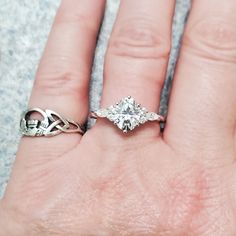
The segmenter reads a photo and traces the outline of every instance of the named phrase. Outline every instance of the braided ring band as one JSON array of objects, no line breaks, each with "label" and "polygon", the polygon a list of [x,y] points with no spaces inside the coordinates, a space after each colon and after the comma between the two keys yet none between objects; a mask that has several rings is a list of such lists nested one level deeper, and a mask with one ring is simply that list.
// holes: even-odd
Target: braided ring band
[{"label": "braided ring band", "polygon": [[[53,136],[57,135],[61,133],[79,133],[83,135],[85,131],[83,127],[78,123],[74,121],[69,119],[65,119],[55,112],[51,110],[46,109],[45,111],[39,108],[35,108],[27,110],[23,113],[22,118],[20,124],[20,129],[23,135],[25,136],[29,136],[33,137],[38,136]],[[43,118],[41,120],[37,119],[30,119],[31,114],[32,114],[35,113]]]}]

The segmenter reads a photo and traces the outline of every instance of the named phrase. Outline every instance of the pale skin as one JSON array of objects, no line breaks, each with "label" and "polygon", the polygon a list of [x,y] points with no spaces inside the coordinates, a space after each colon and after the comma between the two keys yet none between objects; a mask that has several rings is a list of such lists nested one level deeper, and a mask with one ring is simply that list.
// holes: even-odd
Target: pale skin
[{"label": "pale skin", "polygon": [[[206,236],[236,236],[236,129],[236,0],[194,0],[183,39],[182,46],[171,95],[166,128],[162,135],[157,124],[151,123],[144,125],[128,135],[124,135],[108,121],[100,120],[83,136],[76,134],[63,134],[50,138],[22,138],[13,170],[5,195],[0,205],[0,236],[46,235],[95,236],[115,235]],[[104,74],[104,85],[101,106],[105,107],[128,95],[132,96],[150,111],[156,111],[159,105],[160,92],[164,81],[171,41],[171,25],[175,2],[163,0],[122,0],[107,50]],[[62,0],[36,78],[30,101],[29,107],[49,108],[64,116],[84,123],[88,114],[88,87],[95,44],[104,9],[105,1],[83,0]]]}]

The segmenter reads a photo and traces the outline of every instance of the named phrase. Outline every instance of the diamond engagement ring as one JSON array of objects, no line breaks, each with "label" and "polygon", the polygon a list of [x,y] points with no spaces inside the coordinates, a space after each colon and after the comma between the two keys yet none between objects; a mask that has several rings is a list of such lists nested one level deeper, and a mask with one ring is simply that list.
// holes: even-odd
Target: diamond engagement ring
[{"label": "diamond engagement ring", "polygon": [[101,118],[106,118],[112,122],[121,130],[125,133],[134,129],[140,125],[150,121],[164,122],[165,118],[162,116],[154,112],[150,112],[145,108],[138,104],[133,97],[129,96],[122,99],[117,103],[105,109],[100,109],[96,111],[91,112],[90,118],[96,118],[94,119]]},{"label": "diamond engagement ring", "polygon": [[[26,111],[22,116],[22,118],[20,124],[20,129],[23,135],[28,136],[34,137],[35,136],[54,136],[63,132],[66,133],[77,133],[84,134],[84,128],[78,123],[72,120],[66,119],[60,116],[60,115],[53,111],[47,109],[45,111],[39,108],[34,108]],[[43,119],[30,119],[30,117],[33,113],[37,114],[37,118],[39,116]]]}]

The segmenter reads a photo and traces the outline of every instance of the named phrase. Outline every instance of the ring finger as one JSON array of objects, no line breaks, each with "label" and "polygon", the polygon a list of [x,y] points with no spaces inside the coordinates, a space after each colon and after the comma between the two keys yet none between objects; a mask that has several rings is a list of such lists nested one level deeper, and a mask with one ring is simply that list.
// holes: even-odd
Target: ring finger
[{"label": "ring finger", "polygon": [[[165,76],[169,53],[170,49],[172,16],[174,11],[175,1],[155,0],[151,0],[147,1],[143,0],[138,1],[134,0],[122,0],[117,18],[109,44],[105,62],[105,71],[104,76],[105,78],[101,104],[102,107],[106,107],[119,101],[120,99],[129,95],[135,98],[136,101],[151,111],[157,111],[159,104],[160,93]],[[154,129],[153,126],[146,126],[142,133],[154,136],[158,135],[159,131],[159,124]],[[114,128],[107,124],[109,132],[112,128],[114,132]],[[97,123],[98,128],[104,120]],[[104,126],[102,131],[105,131]]]}]

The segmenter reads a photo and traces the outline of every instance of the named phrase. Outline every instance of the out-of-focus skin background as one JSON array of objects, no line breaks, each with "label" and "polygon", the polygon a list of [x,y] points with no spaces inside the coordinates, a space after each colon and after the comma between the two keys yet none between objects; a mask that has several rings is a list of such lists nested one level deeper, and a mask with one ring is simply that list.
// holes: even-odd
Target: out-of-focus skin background
[{"label": "out-of-focus skin background", "polygon": [[[57,8],[61,0],[0,0],[0,198],[2,197],[8,181],[12,165],[14,161],[20,136],[19,127],[19,122],[22,111],[26,109],[28,100],[33,83],[36,70],[48,36]],[[107,5],[104,20],[98,41],[95,58],[91,84],[90,97],[90,105],[92,110],[98,108],[102,87],[103,64],[105,51],[110,34],[116,15],[119,4],[119,0],[107,0]],[[166,113],[167,109],[167,99],[175,65],[179,49],[179,45],[184,26],[190,6],[192,0],[177,0],[176,11],[173,27],[173,46],[167,75],[167,79],[164,87],[160,109],[162,113]]]}]

